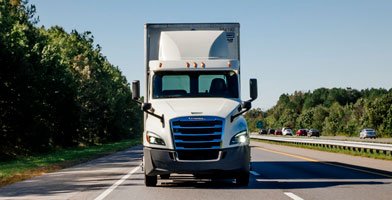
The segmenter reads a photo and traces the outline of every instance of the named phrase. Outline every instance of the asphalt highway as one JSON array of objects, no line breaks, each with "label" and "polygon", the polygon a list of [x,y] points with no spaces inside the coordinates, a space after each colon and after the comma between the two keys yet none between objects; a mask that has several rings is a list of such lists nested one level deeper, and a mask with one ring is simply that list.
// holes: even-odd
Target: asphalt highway
[{"label": "asphalt highway", "polygon": [[232,180],[196,180],[186,175],[174,175],[174,179],[164,180],[159,180],[157,187],[145,187],[143,173],[140,165],[142,156],[141,147],[137,147],[63,170],[47,174],[28,180],[0,188],[0,199],[90,199],[94,200],[111,199],[160,199],[165,200],[204,199],[284,199],[288,200],[313,199],[392,199],[392,162],[312,150],[256,142],[252,142],[252,173],[249,187],[237,187]]}]

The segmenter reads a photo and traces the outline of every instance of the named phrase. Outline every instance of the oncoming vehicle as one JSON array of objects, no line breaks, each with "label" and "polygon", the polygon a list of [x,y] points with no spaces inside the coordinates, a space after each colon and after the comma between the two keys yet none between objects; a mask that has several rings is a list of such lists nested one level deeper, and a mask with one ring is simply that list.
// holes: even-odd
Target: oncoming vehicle
[{"label": "oncoming vehicle", "polygon": [[293,131],[289,128],[284,128],[282,132],[283,137],[284,136],[288,136],[286,135],[292,136],[293,135]]},{"label": "oncoming vehicle", "polygon": [[140,96],[140,81],[132,81],[132,98],[140,104],[144,113],[144,122],[143,143],[144,147],[143,166],[146,186],[156,186],[158,178],[167,179],[173,174],[191,174],[197,177],[234,179],[237,185],[244,186],[249,184],[250,162],[249,133],[246,121],[242,114],[251,109],[251,102],[257,98],[257,79],[250,79],[250,100],[242,101],[240,93],[240,62],[239,23],[199,23],[195,24],[182,23],[178,24],[145,24],[145,95],[142,103]]},{"label": "oncoming vehicle", "polygon": [[268,129],[267,134],[275,134],[275,129]]},{"label": "oncoming vehicle", "polygon": [[267,130],[265,129],[260,129],[259,134],[263,135],[261,134],[267,134]]},{"label": "oncoming vehicle", "polygon": [[307,133],[307,136],[310,137],[314,136],[319,137],[320,135],[320,131],[316,129],[309,129]]},{"label": "oncoming vehicle", "polygon": [[370,138],[374,138],[372,139],[376,138],[376,131],[374,129],[366,128],[364,129],[362,129],[360,133],[360,139]]},{"label": "oncoming vehicle", "polygon": [[307,130],[305,129],[299,129],[298,131],[297,129],[296,136],[307,136]]}]

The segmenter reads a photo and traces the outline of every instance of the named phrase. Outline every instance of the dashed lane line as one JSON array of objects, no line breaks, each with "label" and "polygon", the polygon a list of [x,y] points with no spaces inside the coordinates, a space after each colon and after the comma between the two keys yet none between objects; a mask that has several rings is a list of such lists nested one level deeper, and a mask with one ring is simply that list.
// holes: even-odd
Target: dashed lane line
[{"label": "dashed lane line", "polygon": [[97,197],[93,200],[102,200],[108,195],[121,184],[133,174],[141,168],[141,165],[138,166],[134,168],[125,175],[120,179],[113,184],[112,186],[107,189]]},{"label": "dashed lane line", "polygon": [[294,200],[304,200],[302,198],[298,196],[293,193],[289,192],[284,192],[284,194]]}]

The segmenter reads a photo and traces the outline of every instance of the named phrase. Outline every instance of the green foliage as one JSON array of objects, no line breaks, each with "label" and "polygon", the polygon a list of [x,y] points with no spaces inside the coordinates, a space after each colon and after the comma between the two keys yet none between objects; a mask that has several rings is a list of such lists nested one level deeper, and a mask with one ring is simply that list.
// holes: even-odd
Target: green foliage
[{"label": "green foliage", "polygon": [[[296,92],[292,95],[282,94],[274,107],[267,111],[265,120],[269,128],[277,128],[288,127],[297,129],[304,128],[312,128],[319,129],[323,135],[337,135],[358,136],[360,130],[367,127],[376,129],[380,137],[392,137],[392,89],[388,90],[384,89],[376,89],[372,88],[359,91],[351,88],[341,89],[343,88],[334,88],[330,89],[324,88],[320,88],[310,92]],[[245,115],[248,121],[254,120],[251,115]]]},{"label": "green foliage", "polygon": [[257,131],[258,131],[257,124],[258,121],[262,121],[264,127],[266,126],[266,122],[264,121],[264,117],[265,113],[259,108],[255,109],[252,109],[245,114],[245,118],[247,119],[248,127],[249,130],[254,132]]},{"label": "green foliage", "polygon": [[0,121],[1,126],[0,143],[0,160],[33,153],[46,151],[56,148],[105,143],[133,137],[140,134],[142,127],[141,122],[142,114],[136,104],[132,102],[129,84],[119,69],[108,62],[106,58],[102,55],[100,46],[94,46],[94,40],[90,32],[79,33],[75,30],[70,33],[65,32],[62,28],[57,26],[48,29],[36,27],[35,7],[27,5],[25,1],[18,1],[0,0],[0,103],[1,112]]}]

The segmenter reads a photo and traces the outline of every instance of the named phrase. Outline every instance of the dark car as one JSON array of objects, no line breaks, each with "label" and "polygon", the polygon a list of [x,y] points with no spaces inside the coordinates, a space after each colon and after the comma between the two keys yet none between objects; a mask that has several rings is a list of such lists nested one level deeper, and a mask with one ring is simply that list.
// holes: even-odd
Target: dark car
[{"label": "dark car", "polygon": [[277,135],[282,135],[282,131],[280,129],[276,129],[278,130],[275,130],[274,134]]},{"label": "dark car", "polygon": [[320,135],[320,131],[316,129],[309,129],[308,133],[307,131],[307,136],[310,137],[314,136],[319,137]]},{"label": "dark car", "polygon": [[259,134],[267,134],[267,130],[265,129],[260,129]]},{"label": "dark car", "polygon": [[267,134],[275,134],[275,129],[268,129]]},{"label": "dark car", "polygon": [[298,131],[297,129],[296,136],[307,136],[307,130],[305,129],[299,129]]}]

